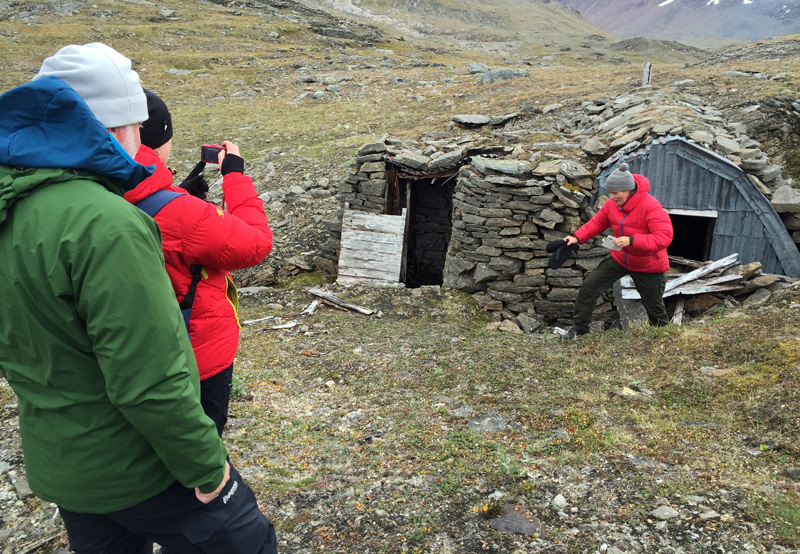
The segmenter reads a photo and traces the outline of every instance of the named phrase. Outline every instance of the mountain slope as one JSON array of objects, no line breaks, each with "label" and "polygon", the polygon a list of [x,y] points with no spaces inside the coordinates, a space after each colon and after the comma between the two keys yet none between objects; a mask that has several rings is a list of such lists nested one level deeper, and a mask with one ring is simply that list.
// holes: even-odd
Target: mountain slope
[{"label": "mountain slope", "polygon": [[640,0],[636,2],[609,0],[602,2],[595,0],[558,0],[563,4],[579,11],[581,15],[599,28],[622,38],[641,37],[684,41],[709,37],[754,40],[800,32],[800,9],[791,9],[792,4],[779,0]]},{"label": "mountain slope", "polygon": [[356,16],[391,25],[405,32],[412,32],[420,36],[445,36],[466,40],[503,41],[517,40],[542,44],[566,44],[571,40],[598,33],[597,29],[574,10],[552,0],[493,0],[489,2],[469,0],[305,0],[306,4]]}]

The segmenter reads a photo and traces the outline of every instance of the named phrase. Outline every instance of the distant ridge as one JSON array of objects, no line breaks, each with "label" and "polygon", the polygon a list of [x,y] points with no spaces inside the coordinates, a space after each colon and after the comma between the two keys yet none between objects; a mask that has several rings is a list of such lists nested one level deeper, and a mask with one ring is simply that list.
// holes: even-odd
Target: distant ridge
[{"label": "distant ridge", "polygon": [[637,2],[625,0],[558,0],[561,4],[576,9],[585,18],[600,29],[622,38],[643,37],[652,39],[673,40],[691,42],[710,37],[753,41],[778,36],[800,33],[800,7],[796,3],[783,0],[644,0]]},{"label": "distant ridge", "polygon": [[408,33],[420,36],[441,36],[470,41],[517,41],[543,45],[570,45],[574,40],[598,33],[598,29],[573,9],[552,0],[342,0],[300,0],[306,5],[362,18],[395,27],[399,33]]}]

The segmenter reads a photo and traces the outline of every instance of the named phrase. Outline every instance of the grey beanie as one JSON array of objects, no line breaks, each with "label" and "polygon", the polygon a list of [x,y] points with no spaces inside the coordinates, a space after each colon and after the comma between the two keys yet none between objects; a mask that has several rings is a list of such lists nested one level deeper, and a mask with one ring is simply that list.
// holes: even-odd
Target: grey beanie
[{"label": "grey beanie", "polygon": [[107,128],[121,127],[143,122],[148,119],[147,101],[136,72],[132,70],[130,60],[112,48],[104,44],[96,42],[84,45],[72,45],[64,47],[51,57],[45,59],[38,74],[32,80],[54,75],[61,79],[79,94],[99,121]]},{"label": "grey beanie", "polygon": [[610,192],[635,190],[636,186],[633,176],[629,171],[629,167],[627,163],[622,163],[607,179],[605,185],[606,190]]}]

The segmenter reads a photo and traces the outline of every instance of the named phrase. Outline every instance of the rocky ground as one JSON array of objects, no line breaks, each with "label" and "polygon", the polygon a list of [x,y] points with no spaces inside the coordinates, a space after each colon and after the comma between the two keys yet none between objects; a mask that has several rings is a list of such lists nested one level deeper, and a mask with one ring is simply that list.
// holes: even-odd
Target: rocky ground
[{"label": "rocky ground", "polygon": [[[421,48],[370,25],[361,25],[283,1],[160,5],[140,0],[122,3],[0,3],[0,45],[17,54],[0,60],[4,89],[22,81],[65,40],[106,40],[139,57],[144,77],[169,99],[177,121],[175,167],[188,172],[198,143],[220,135],[243,141],[249,170],[265,200],[276,241],[273,252],[259,268],[236,273],[238,284],[268,288],[243,295],[244,319],[266,319],[243,329],[231,423],[225,438],[232,456],[278,530],[281,553],[337,552],[526,553],[540,552],[661,553],[799,552],[800,542],[798,423],[798,291],[783,290],[756,307],[719,309],[680,328],[602,333],[569,344],[545,333],[525,336],[494,332],[491,319],[467,296],[436,288],[344,287],[313,271],[312,258],[326,236],[324,223],[340,209],[335,194],[359,146],[386,134],[453,133],[452,114],[500,115],[561,105],[536,128],[530,141],[562,141],[564,114],[578,114],[583,102],[630,92],[638,87],[641,59],[666,52],[664,45],[628,43],[618,52],[601,36],[521,53],[515,41],[480,44],[472,51],[432,41]],[[669,88],[675,82],[721,111],[732,110],[769,155],[796,173],[798,40],[770,40],[700,60],[698,52],[680,48],[680,64],[656,63],[654,86]],[[0,384],[0,554],[62,554],[69,550],[55,507],[33,497],[26,485],[14,395],[3,380]],[[375,311],[370,317],[325,306],[314,316],[299,315],[314,298],[307,290],[314,285]],[[473,61],[527,70],[533,76],[484,86],[465,68]],[[154,56],[148,47],[165,53],[185,45],[187,57]]]},{"label": "rocky ground", "polygon": [[[797,377],[800,292],[784,289],[760,307],[718,311],[713,320],[697,321],[683,328],[594,334],[582,341],[557,341],[552,335],[520,336],[486,331],[488,320],[466,296],[433,288],[410,290],[394,287],[368,288],[319,283],[338,298],[375,311],[369,316],[324,306],[312,316],[298,315],[314,298],[299,281],[296,286],[244,294],[245,319],[262,321],[245,326],[226,441],[233,459],[278,529],[280,552],[369,552],[502,553],[567,552],[656,553],[799,552],[800,539]],[[54,506],[32,497],[25,485],[14,400],[4,382],[0,390],[6,400],[0,409],[0,505],[2,554],[66,552],[65,538]]]}]

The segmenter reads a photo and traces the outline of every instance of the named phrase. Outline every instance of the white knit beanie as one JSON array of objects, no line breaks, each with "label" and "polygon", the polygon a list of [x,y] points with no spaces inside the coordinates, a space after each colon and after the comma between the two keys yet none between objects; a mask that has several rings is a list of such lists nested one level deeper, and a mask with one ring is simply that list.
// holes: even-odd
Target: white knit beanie
[{"label": "white knit beanie", "polygon": [[81,96],[98,120],[107,128],[120,127],[143,122],[148,119],[147,101],[136,72],[132,70],[130,60],[112,48],[104,44],[95,42],[90,44],[66,46],[44,61],[39,72],[32,80],[53,75],[63,80]]}]

